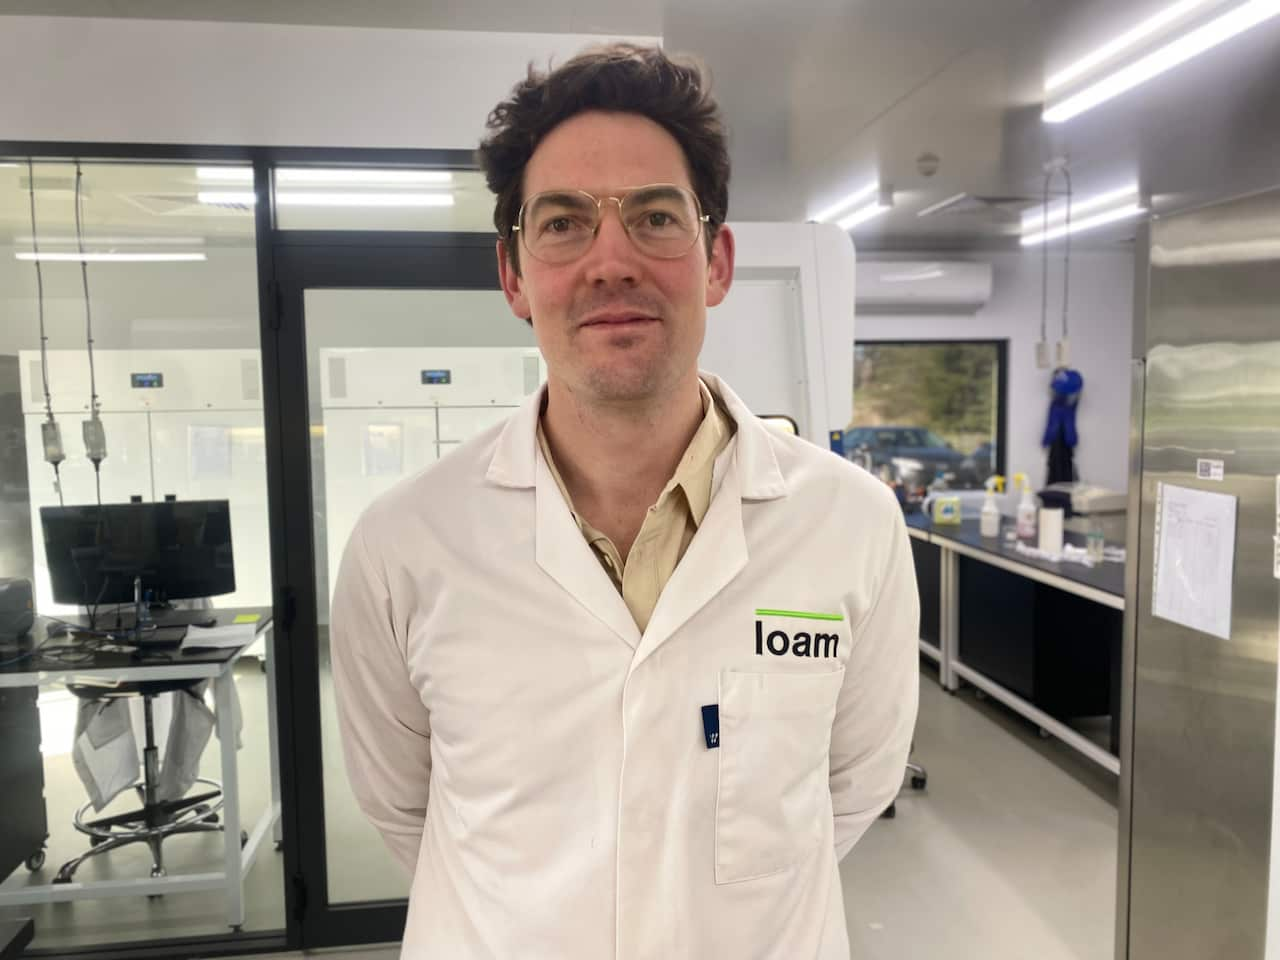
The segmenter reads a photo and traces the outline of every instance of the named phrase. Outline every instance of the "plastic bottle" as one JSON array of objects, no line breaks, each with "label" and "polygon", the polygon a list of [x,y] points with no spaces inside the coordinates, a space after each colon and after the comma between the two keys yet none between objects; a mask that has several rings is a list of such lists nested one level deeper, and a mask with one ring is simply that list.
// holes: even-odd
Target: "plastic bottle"
[{"label": "plastic bottle", "polygon": [[1022,493],[1016,516],[1016,531],[1019,538],[1026,540],[1035,539],[1037,529],[1037,507],[1033,499],[1029,483],[1025,474],[1017,474],[1015,478],[1015,484],[1021,483]]},{"label": "plastic bottle", "polygon": [[999,536],[1001,521],[1001,512],[996,503],[995,496],[997,489],[1003,487],[1003,477],[994,475],[985,482],[986,494],[980,516],[980,533],[983,538],[995,538]]}]

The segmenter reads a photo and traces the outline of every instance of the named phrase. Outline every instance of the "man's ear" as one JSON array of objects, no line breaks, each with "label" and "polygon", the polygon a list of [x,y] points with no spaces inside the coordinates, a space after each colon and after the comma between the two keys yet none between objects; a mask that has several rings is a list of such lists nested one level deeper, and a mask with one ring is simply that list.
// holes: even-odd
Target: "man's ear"
[{"label": "man's ear", "polygon": [[504,294],[515,317],[528,321],[532,317],[527,296],[524,291],[524,281],[515,265],[510,259],[506,242],[500,238],[496,241],[496,251],[500,281]]},{"label": "man's ear", "polygon": [[735,253],[735,241],[731,229],[726,225],[721,225],[717,231],[712,244],[708,265],[706,305],[712,307],[719,305],[727,295],[733,281]]}]

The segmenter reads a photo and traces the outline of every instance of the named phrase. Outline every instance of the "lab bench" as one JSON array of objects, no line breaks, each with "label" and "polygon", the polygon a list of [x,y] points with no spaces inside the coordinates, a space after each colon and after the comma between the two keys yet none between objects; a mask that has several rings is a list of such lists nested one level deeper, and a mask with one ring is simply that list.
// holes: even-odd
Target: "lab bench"
[{"label": "lab bench", "polygon": [[[1019,553],[1004,537],[1013,520],[1003,519],[999,538],[982,538],[977,518],[957,524],[935,524],[924,514],[907,516],[921,603],[920,651],[938,663],[940,684],[951,693],[964,681],[1026,718],[1114,774],[1119,774],[1120,679],[1124,598],[1124,564],[1109,561],[1090,568],[1078,563],[1042,561]],[[1069,719],[1109,716],[1109,744],[1105,748],[1066,723]],[[1065,541],[1083,548],[1085,537],[1068,531]]]}]

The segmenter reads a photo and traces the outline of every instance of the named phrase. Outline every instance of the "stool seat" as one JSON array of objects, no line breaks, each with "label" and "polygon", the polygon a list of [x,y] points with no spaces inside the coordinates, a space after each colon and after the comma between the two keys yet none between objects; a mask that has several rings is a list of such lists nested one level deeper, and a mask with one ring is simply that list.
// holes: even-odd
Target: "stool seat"
[{"label": "stool seat", "polygon": [[124,681],[112,686],[104,686],[71,682],[66,684],[66,689],[79,699],[89,701],[131,696],[153,697],[172,692],[186,692],[195,693],[197,688],[208,681],[203,679],[179,678],[166,680]]}]

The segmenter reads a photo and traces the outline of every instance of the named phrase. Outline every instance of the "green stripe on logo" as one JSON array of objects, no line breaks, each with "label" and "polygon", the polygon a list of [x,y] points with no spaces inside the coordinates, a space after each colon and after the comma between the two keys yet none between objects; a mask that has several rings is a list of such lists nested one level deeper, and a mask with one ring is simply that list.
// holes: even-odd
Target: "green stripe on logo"
[{"label": "green stripe on logo", "polygon": [[843,614],[829,614],[810,612],[770,609],[756,609],[755,616],[771,616],[828,621],[843,621]]}]

